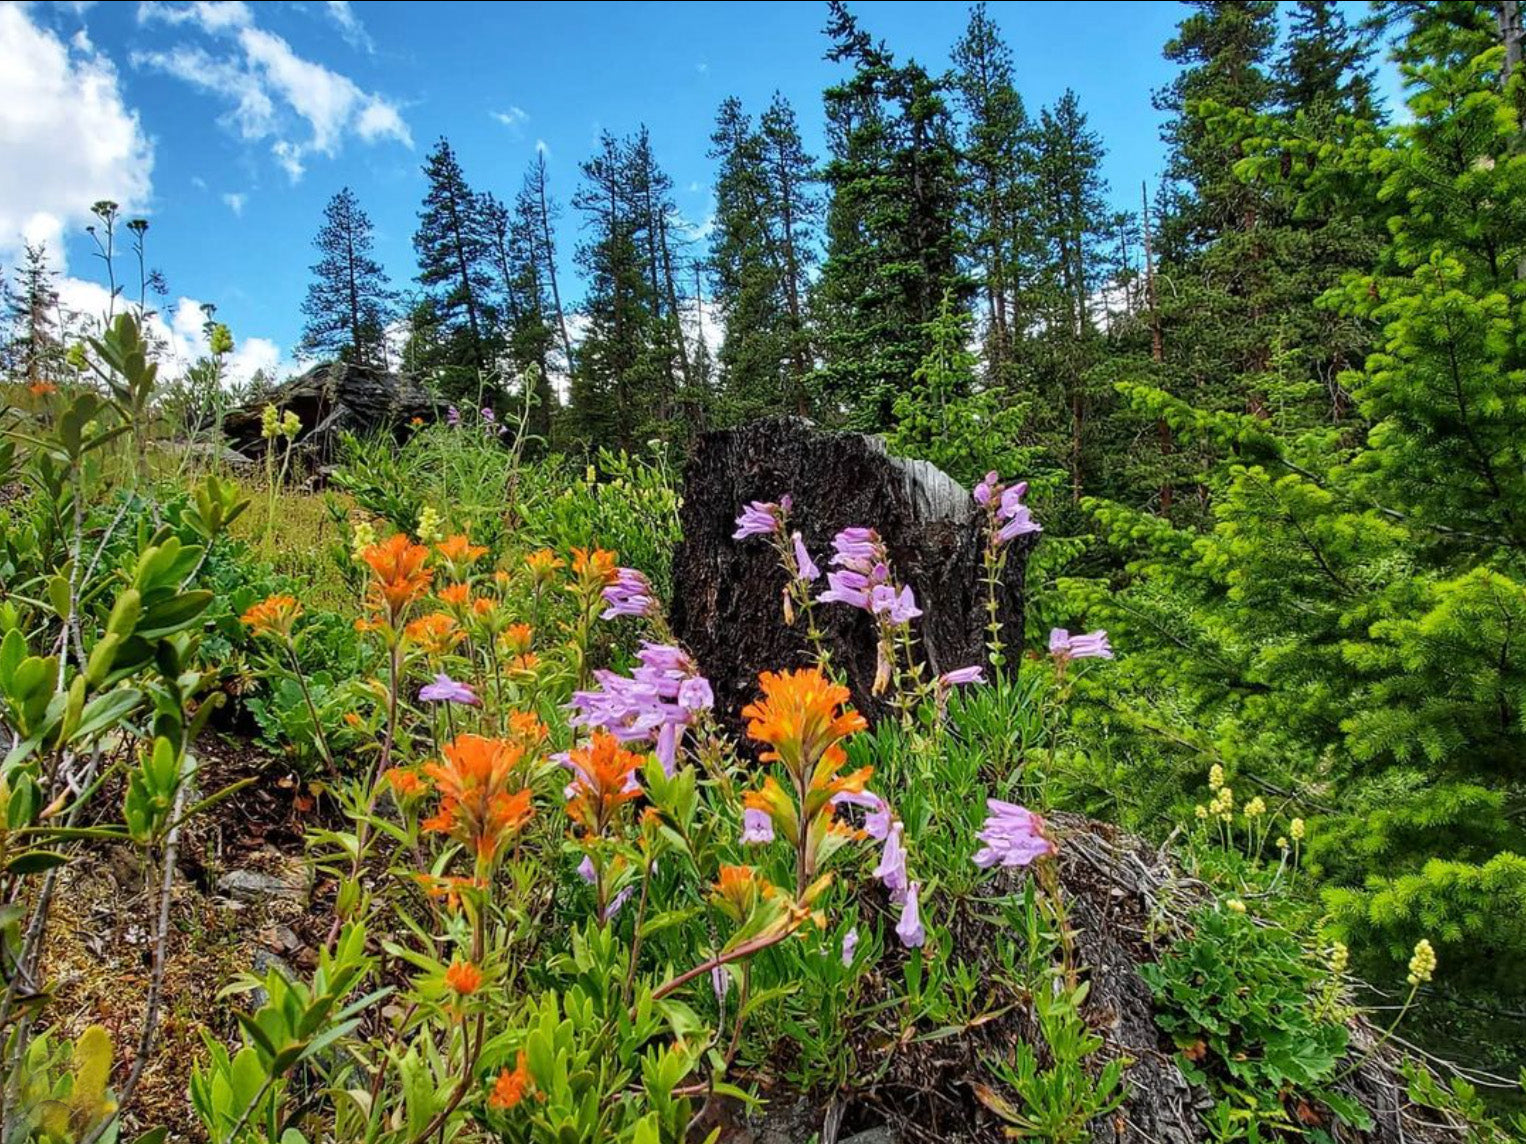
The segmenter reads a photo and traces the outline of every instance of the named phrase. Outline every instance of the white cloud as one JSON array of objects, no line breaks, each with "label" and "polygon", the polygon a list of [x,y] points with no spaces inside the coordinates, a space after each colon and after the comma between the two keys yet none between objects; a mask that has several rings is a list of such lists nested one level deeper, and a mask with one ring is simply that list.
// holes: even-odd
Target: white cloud
[{"label": "white cloud", "polygon": [[129,211],[142,211],[151,192],[152,147],[136,115],[124,102],[111,61],[96,52],[83,32],[67,43],[33,21],[25,5],[0,5],[0,129],[0,256],[12,255],[23,239],[56,245],[65,230],[87,220],[92,202],[109,197]]},{"label": "white cloud", "polygon": [[374,42],[347,0],[328,0],[325,7],[330,20],[337,26],[342,36],[351,47],[371,55],[376,51]]},{"label": "white cloud", "polygon": [[[208,352],[209,346],[202,327],[205,319],[200,300],[180,296],[167,316],[154,313],[145,327],[148,337],[159,345],[160,377],[166,381],[178,380],[190,365]],[[266,337],[241,338],[235,329],[235,349],[226,361],[225,376],[229,383],[245,383],[263,368],[268,373],[277,373],[283,367],[283,356],[278,345]],[[60,277],[56,283],[62,309],[81,318],[87,325],[98,328],[108,311],[108,294],[105,287],[96,282],[70,277]],[[124,302],[118,299],[115,309],[120,312]]]},{"label": "white cloud", "polygon": [[[336,156],[350,133],[366,143],[393,141],[412,148],[412,135],[397,106],[379,94],[363,90],[351,78],[297,54],[284,38],[256,25],[251,10],[240,0],[217,3],[199,2],[187,4],[146,3],[139,7],[139,21],[197,29],[214,39],[213,50],[185,41],[166,50],[133,53],[133,65],[161,71],[230,104],[223,123],[247,141],[268,141],[272,155],[293,181],[300,179],[312,155]],[[359,28],[358,21],[344,4],[350,20]]]},{"label": "white cloud", "polygon": [[522,132],[523,125],[532,117],[525,110],[517,106],[511,106],[505,111],[491,111],[490,115],[492,119],[510,129],[517,138]]},{"label": "white cloud", "polygon": [[249,196],[243,192],[227,192],[221,196],[224,203],[235,216],[242,216]]}]

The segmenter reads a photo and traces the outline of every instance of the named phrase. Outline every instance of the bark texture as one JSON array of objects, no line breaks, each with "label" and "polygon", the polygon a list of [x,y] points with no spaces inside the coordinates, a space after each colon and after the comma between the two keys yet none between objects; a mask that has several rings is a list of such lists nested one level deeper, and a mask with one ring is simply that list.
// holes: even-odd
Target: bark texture
[{"label": "bark texture", "polygon": [[[803,618],[790,627],[781,619],[785,574],[766,539],[733,540],[734,521],[743,503],[793,497],[792,522],[823,571],[822,590],[834,535],[851,524],[876,528],[887,543],[897,581],[911,584],[924,615],[913,623],[918,654],[934,674],[985,661],[986,590],[982,560],[982,517],[967,490],[929,463],[890,457],[878,437],[820,431],[800,418],[775,418],[701,436],[684,472],[681,543],[675,555],[672,621],[676,635],[693,654],[716,690],[717,709],[731,720],[756,693],[758,672],[805,665],[810,658]],[[815,606],[835,665],[843,671],[860,709],[871,719],[884,714],[886,705],[870,696],[876,665],[876,631],[869,615],[839,603]],[[999,593],[1004,641],[1012,650],[1021,646],[1024,574],[1029,544],[1025,537],[1013,545]]]}]

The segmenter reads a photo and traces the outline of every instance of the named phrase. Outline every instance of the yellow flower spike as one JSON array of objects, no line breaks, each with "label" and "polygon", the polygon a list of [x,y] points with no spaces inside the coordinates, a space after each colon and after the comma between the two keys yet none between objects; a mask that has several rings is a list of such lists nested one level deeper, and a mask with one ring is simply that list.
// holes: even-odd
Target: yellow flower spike
[{"label": "yellow flower spike", "polygon": [[1343,942],[1335,941],[1331,947],[1327,963],[1328,970],[1334,975],[1339,976],[1345,973],[1349,963],[1349,949]]},{"label": "yellow flower spike", "polygon": [[1223,768],[1220,764],[1216,763],[1211,766],[1209,777],[1209,786],[1210,790],[1217,792],[1225,785],[1225,777]]},{"label": "yellow flower spike", "polygon": [[1437,965],[1437,958],[1434,950],[1428,939],[1422,938],[1416,944],[1408,967],[1409,971],[1408,982],[1412,987],[1431,980]]},{"label": "yellow flower spike", "polygon": [[1244,914],[1248,911],[1246,905],[1240,898],[1230,898],[1225,903],[1227,908],[1236,913],[1240,914]]},{"label": "yellow flower spike", "polygon": [[1305,836],[1305,821],[1300,817],[1296,817],[1291,820],[1289,827],[1289,831],[1290,835],[1294,841],[1301,841]]}]

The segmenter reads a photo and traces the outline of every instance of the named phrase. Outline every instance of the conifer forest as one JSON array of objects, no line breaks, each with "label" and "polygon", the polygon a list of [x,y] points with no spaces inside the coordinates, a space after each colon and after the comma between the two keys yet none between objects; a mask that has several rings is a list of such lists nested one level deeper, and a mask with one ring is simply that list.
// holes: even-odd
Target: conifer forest
[{"label": "conifer forest", "polygon": [[[305,277],[292,358],[247,377],[232,367],[250,334],[204,306],[194,361],[171,355],[155,242],[177,219],[102,197],[79,229],[98,307],[74,306],[48,242],[1,239],[0,638],[0,1144],[861,1143],[998,1140],[1343,1144],[1526,1141],[1526,32],[1518,0],[1199,0],[1166,6],[1165,85],[1135,95],[1160,117],[1162,175],[1134,188],[1109,184],[1109,145],[1079,95],[1025,97],[1025,58],[1079,48],[1017,39],[984,3],[939,5],[937,52],[882,36],[867,6],[813,4],[829,84],[812,100],[724,98],[692,126],[709,160],[711,216],[695,227],[656,131],[599,129],[576,158],[539,146],[519,181],[486,180],[448,134],[416,142],[413,183],[352,180],[298,234],[262,235]],[[139,13],[150,34],[251,18],[242,4]],[[409,188],[411,261],[367,212]]]}]

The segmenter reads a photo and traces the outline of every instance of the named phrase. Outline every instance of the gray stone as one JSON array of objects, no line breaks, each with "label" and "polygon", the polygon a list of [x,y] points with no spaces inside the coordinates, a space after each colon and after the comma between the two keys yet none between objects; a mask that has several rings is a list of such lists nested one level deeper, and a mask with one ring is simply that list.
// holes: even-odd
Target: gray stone
[{"label": "gray stone", "polygon": [[224,874],[217,882],[218,892],[232,899],[250,904],[261,904],[276,900],[305,901],[308,891],[308,885],[305,876],[295,871],[289,871],[283,876],[247,869],[235,869]]}]

